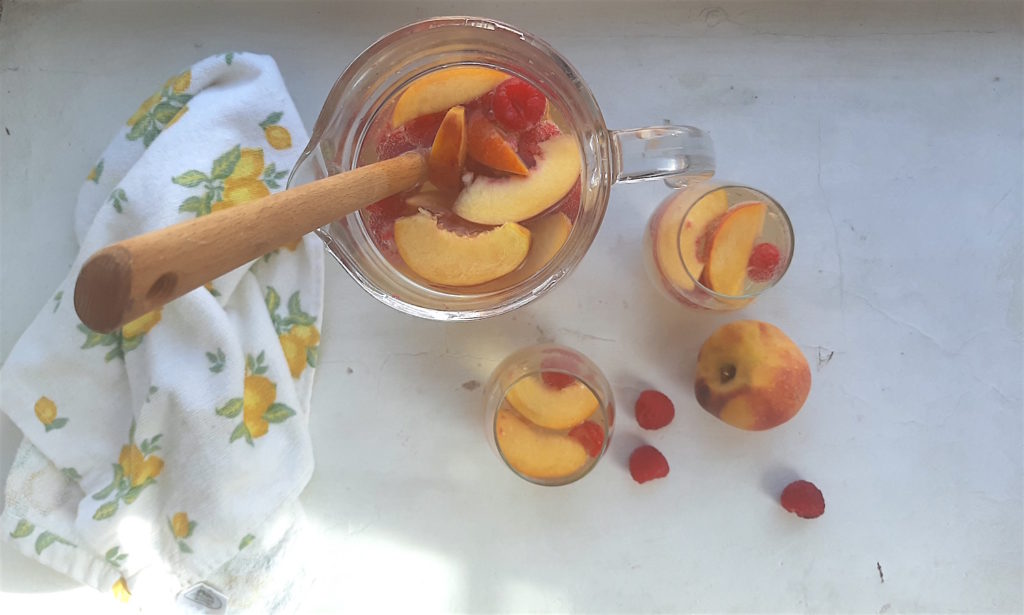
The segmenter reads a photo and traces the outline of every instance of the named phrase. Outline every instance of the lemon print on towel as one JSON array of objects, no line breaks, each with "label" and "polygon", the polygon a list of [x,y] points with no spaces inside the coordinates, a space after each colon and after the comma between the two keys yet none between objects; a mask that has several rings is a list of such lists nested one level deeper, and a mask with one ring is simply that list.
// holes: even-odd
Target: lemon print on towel
[{"label": "lemon print on towel", "polygon": [[158,434],[151,438],[143,440],[138,446],[135,442],[136,423],[133,419],[129,432],[129,442],[122,447],[117,462],[113,464],[113,478],[107,486],[91,497],[96,500],[109,500],[99,507],[93,515],[94,521],[108,519],[117,513],[121,504],[132,505],[146,488],[155,483],[164,466],[164,459],[154,454],[161,449],[158,443],[163,434]]},{"label": "lemon print on towel", "polygon": [[141,139],[145,147],[149,146],[161,132],[177,122],[188,109],[186,104],[192,97],[187,91],[191,84],[191,75],[189,70],[170,79],[155,93],[143,102],[136,112],[129,119],[127,123],[131,128],[126,136],[128,140],[135,141]]},{"label": "lemon print on towel", "polygon": [[123,358],[126,353],[139,347],[148,333],[159,323],[162,317],[162,311],[158,309],[147,313],[140,317],[126,324],[120,329],[111,333],[104,334],[93,331],[83,324],[78,324],[78,329],[87,336],[81,348],[87,349],[97,346],[112,346],[105,356],[105,361],[110,361],[116,358]]},{"label": "lemon print on towel", "polygon": [[243,392],[243,398],[232,398],[221,407],[216,409],[216,414],[226,418],[233,419],[241,415],[242,419],[230,435],[229,442],[244,438],[250,445],[254,445],[254,440],[263,437],[268,433],[271,424],[281,423],[296,414],[288,405],[276,401],[276,385],[266,376],[267,368],[264,364],[265,353],[261,352],[255,358],[248,354],[246,360],[246,367]]},{"label": "lemon print on towel", "polygon": [[193,552],[186,542],[192,535],[196,527],[196,522],[189,519],[187,513],[183,512],[178,512],[168,519],[168,525],[177,543],[180,550],[184,553],[191,553]]},{"label": "lemon print on towel", "polygon": [[278,292],[272,287],[267,287],[265,301],[293,378],[299,378],[306,367],[317,367],[320,334],[315,324],[316,318],[302,310],[300,295],[298,290],[290,296],[287,305],[287,315],[278,314],[281,302]]},{"label": "lemon print on towel", "polygon": [[289,131],[278,124],[283,116],[283,112],[278,111],[271,114],[258,125],[264,130],[264,135],[267,141],[274,149],[281,150],[289,149],[292,145],[292,139]]},{"label": "lemon print on towel", "polygon": [[199,217],[269,195],[271,189],[280,188],[280,181],[288,174],[288,170],[278,171],[275,164],[265,165],[263,149],[257,148],[245,148],[238,145],[213,160],[208,173],[194,168],[171,178],[173,183],[191,189],[200,189],[197,193],[186,198],[179,207],[180,213],[192,213]]},{"label": "lemon print on towel", "polygon": [[46,396],[41,396],[34,405],[34,411],[37,418],[44,426],[46,432],[64,427],[67,423],[69,419],[65,417],[58,417],[57,408],[56,403]]}]

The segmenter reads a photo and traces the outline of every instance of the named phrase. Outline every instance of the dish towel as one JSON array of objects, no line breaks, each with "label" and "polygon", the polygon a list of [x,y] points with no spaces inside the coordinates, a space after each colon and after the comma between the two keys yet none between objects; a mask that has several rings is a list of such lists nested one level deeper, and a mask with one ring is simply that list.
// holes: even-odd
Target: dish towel
[{"label": "dish towel", "polygon": [[73,216],[80,251],[69,274],[14,347],[0,373],[0,407],[25,434],[7,481],[2,535],[24,554],[99,590],[114,593],[148,613],[196,608],[201,612],[229,612],[293,610],[310,576],[302,557],[302,511],[297,499],[313,472],[308,420],[314,367],[317,361],[323,285],[323,250],[312,234],[238,269],[107,335],[88,330],[79,320],[72,305],[76,277],[85,259],[111,242],[231,207],[282,189],[307,136],[275,63],[270,57],[247,53],[228,53],[207,58],[169,80],[126,121],[86,179]]}]

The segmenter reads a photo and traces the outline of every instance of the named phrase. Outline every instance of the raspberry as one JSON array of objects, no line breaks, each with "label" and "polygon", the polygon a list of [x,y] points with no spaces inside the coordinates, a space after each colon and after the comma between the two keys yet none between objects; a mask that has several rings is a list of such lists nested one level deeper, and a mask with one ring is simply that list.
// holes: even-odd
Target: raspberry
[{"label": "raspberry", "polygon": [[638,398],[635,407],[636,419],[641,428],[652,430],[659,429],[667,425],[673,420],[675,412],[673,403],[666,395],[654,390],[644,390]]},{"label": "raspberry", "polygon": [[435,137],[446,113],[447,112],[439,112],[418,117],[404,124],[402,128],[404,128],[408,136],[408,140],[418,147],[430,147],[433,143]]},{"label": "raspberry", "polygon": [[531,168],[536,165],[536,157],[541,154],[540,144],[549,139],[562,133],[555,123],[548,121],[544,121],[519,134],[517,151],[527,166]]},{"label": "raspberry", "polygon": [[633,480],[641,484],[649,481],[667,476],[669,472],[668,462],[659,450],[649,445],[645,445],[634,450],[629,459],[629,468]]},{"label": "raspberry", "polygon": [[492,108],[496,120],[504,127],[510,130],[523,130],[537,123],[543,117],[547,101],[544,95],[532,85],[518,78],[511,78],[498,85],[494,92],[492,103]]},{"label": "raspberry", "polygon": [[571,375],[554,371],[542,371],[541,378],[546,386],[556,389],[563,389],[575,383],[577,379]]},{"label": "raspberry", "polygon": [[822,493],[813,483],[802,480],[798,480],[791,483],[785,488],[780,497],[780,503],[784,509],[806,519],[818,518],[825,512],[825,503]]},{"label": "raspberry", "polygon": [[581,443],[590,457],[595,458],[600,455],[604,445],[605,436],[604,431],[598,424],[591,421],[586,421],[570,430],[568,435]]},{"label": "raspberry", "polygon": [[402,128],[398,128],[385,134],[378,143],[376,147],[377,156],[379,160],[385,160],[393,158],[412,150],[416,149],[416,145],[409,141],[407,132]]},{"label": "raspberry", "polygon": [[369,232],[375,243],[382,252],[389,256],[397,256],[397,251],[394,238],[394,220],[409,212],[404,199],[398,196],[392,196],[377,202],[365,208],[364,212],[364,221]]},{"label": "raspberry", "polygon": [[770,243],[760,243],[754,247],[748,261],[747,273],[749,278],[753,281],[758,282],[766,282],[771,280],[775,274],[781,258],[779,249],[774,245]]}]

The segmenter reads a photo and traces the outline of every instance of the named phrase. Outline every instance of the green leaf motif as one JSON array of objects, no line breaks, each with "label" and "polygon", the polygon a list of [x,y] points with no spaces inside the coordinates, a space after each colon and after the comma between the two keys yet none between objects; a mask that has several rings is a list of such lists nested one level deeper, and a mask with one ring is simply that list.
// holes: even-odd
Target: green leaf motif
[{"label": "green leaf motif", "polygon": [[278,111],[272,113],[264,120],[260,122],[259,126],[264,129],[279,122],[283,116],[283,112]]},{"label": "green leaf motif", "polygon": [[175,105],[169,102],[166,99],[157,105],[152,112],[154,119],[161,124],[167,124],[180,110],[182,106]]},{"label": "green leaf motif", "polygon": [[233,61],[234,56],[234,52],[228,52],[225,56],[225,61],[227,65],[231,65]]},{"label": "green leaf motif", "polygon": [[98,521],[107,519],[113,516],[118,510],[119,505],[117,500],[115,500],[105,504],[97,509],[93,516],[93,519]]},{"label": "green leaf motif", "polygon": [[124,338],[120,347],[123,352],[127,352],[133,350],[139,346],[142,342],[146,334],[140,334],[133,337],[128,338]]},{"label": "green leaf motif", "polygon": [[235,418],[242,412],[244,405],[243,398],[232,398],[225,405],[215,411],[217,415],[229,418]]},{"label": "green leaf motif", "polygon": [[63,296],[63,291],[58,291],[55,295],[53,299],[55,303],[53,310],[54,314],[58,310]]},{"label": "green leaf motif", "polygon": [[251,435],[249,431],[244,422],[241,423],[239,423],[230,436],[229,443],[232,443],[237,440],[244,437],[252,445],[252,440]]},{"label": "green leaf motif", "polygon": [[205,200],[196,196],[190,196],[184,200],[178,209],[178,213],[192,213],[198,216],[206,214],[205,209]]},{"label": "green leaf motif", "polygon": [[108,550],[105,554],[105,560],[109,561],[115,559],[118,555],[120,548],[119,546],[115,546]]},{"label": "green leaf motif", "polygon": [[288,309],[289,315],[295,315],[303,313],[301,309],[300,299],[299,292],[297,291],[291,295],[288,302]]},{"label": "green leaf motif", "polygon": [[129,488],[123,497],[123,500],[126,505],[132,504],[141,494],[144,489],[155,482],[155,480],[151,478],[147,478],[142,484]]},{"label": "green leaf motif", "polygon": [[319,346],[312,346],[307,348],[306,355],[308,365],[313,368],[317,367],[318,362]]},{"label": "green leaf motif", "polygon": [[31,523],[26,520],[22,519],[18,523],[14,530],[10,534],[11,537],[16,539],[25,537],[30,535],[34,532],[35,528],[34,524]]},{"label": "green leaf motif", "polygon": [[211,176],[215,179],[226,179],[234,170],[241,156],[241,151],[240,144],[236,146],[218,158],[214,161],[211,170]]},{"label": "green leaf motif", "polygon": [[117,486],[119,482],[124,478],[123,469],[120,464],[112,464],[114,472],[112,482],[105,488],[91,497],[96,500],[102,500],[109,496]]},{"label": "green leaf motif", "polygon": [[197,525],[197,522],[193,521],[189,521],[188,528],[186,535],[186,538],[191,537]]},{"label": "green leaf motif", "polygon": [[70,481],[81,481],[82,477],[75,468],[71,467],[68,467],[61,469],[62,474]]},{"label": "green leaf motif", "polygon": [[243,537],[239,545],[238,549],[241,550],[245,549],[248,546],[255,540],[255,536],[250,533]]},{"label": "green leaf motif", "polygon": [[37,538],[35,544],[35,550],[38,556],[44,550],[55,542],[57,541],[57,535],[43,531]]},{"label": "green leaf motif", "polygon": [[192,169],[172,178],[172,182],[183,187],[196,187],[209,180],[209,179],[203,172]]},{"label": "green leaf motif", "polygon": [[263,415],[263,419],[271,423],[280,423],[295,415],[294,411],[286,405],[281,403],[273,403]]},{"label": "green leaf motif", "polygon": [[35,550],[38,556],[48,547],[54,543],[58,543],[73,547],[76,547],[76,545],[48,531],[43,531],[37,538],[35,545]]},{"label": "green leaf motif", "polygon": [[124,352],[120,346],[114,348],[107,352],[104,358],[106,363],[118,358],[124,359]]},{"label": "green leaf motif", "polygon": [[212,352],[205,352],[206,356],[211,365],[209,366],[209,370],[214,373],[221,373],[225,367],[226,361],[226,357],[222,349],[218,347],[216,353]]},{"label": "green leaf motif", "polygon": [[146,135],[147,128],[151,125],[152,121],[148,114],[135,123],[127,135],[126,139],[133,141],[141,139]]},{"label": "green leaf motif", "polygon": [[149,403],[151,399],[151,396],[156,393],[159,389],[155,386],[150,386],[145,401],[147,403]]},{"label": "green leaf motif", "polygon": [[193,553],[192,549],[183,541],[178,540],[178,545],[180,549],[183,553],[189,554]]},{"label": "green leaf motif", "polygon": [[69,419],[65,417],[60,417],[53,420],[50,424],[46,426],[48,431],[62,428],[68,423]]},{"label": "green leaf motif", "polygon": [[266,293],[265,300],[269,313],[275,313],[280,305],[280,297],[276,290],[272,287],[268,285]]}]

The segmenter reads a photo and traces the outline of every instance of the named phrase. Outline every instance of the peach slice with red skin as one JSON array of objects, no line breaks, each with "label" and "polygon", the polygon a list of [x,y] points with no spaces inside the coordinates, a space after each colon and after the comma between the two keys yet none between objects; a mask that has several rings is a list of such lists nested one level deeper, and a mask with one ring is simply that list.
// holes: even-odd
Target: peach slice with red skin
[{"label": "peach slice with red skin", "polygon": [[739,205],[725,214],[710,240],[710,247],[704,275],[711,290],[728,296],[737,296],[742,294],[747,277],[747,264],[756,241],[762,230],[767,209],[762,202],[752,202]]},{"label": "peach slice with red skin", "polygon": [[540,479],[550,479],[568,476],[576,472],[586,464],[588,459],[587,451],[581,443],[570,436],[542,431],[531,425],[506,408],[500,408],[497,413],[495,421],[495,436],[498,448],[508,464],[523,475]]},{"label": "peach slice with red skin", "polygon": [[455,106],[448,110],[434,138],[428,160],[428,173],[431,183],[443,189],[456,190],[462,187],[461,177],[467,154],[467,143],[465,109],[461,106]]},{"label": "peach slice with red skin", "polygon": [[724,190],[716,190],[699,199],[688,209],[670,204],[666,209],[656,227],[655,238],[656,259],[660,271],[670,284],[682,290],[692,290],[695,286],[694,280],[699,279],[704,269],[704,261],[699,252],[698,241],[710,224],[728,210],[728,201]]},{"label": "peach slice with red skin", "polygon": [[422,210],[415,215],[398,219],[394,225],[395,244],[398,252],[410,269],[431,283],[457,287],[478,285],[496,279],[517,269],[526,257],[530,247],[531,238],[529,230],[518,224],[510,223],[476,234],[462,234],[441,228],[436,217]]},{"label": "peach slice with red skin", "polygon": [[511,387],[507,394],[507,400],[518,412],[538,426],[559,430],[572,428],[582,423],[598,409],[600,404],[593,392],[584,384],[578,380],[563,388],[550,387],[538,376],[527,376]]},{"label": "peach slice with red skin", "polygon": [[392,112],[392,125],[397,127],[420,116],[442,112],[454,106],[468,103],[490,91],[510,76],[495,69],[475,66],[456,66],[435,71],[417,79],[408,86],[399,97]]},{"label": "peach slice with red skin", "polygon": [[495,177],[477,176],[460,194],[453,206],[453,211],[462,218],[478,224],[494,225],[525,220],[540,214],[554,205],[571,190],[578,181],[581,169],[581,162],[578,144],[572,136],[562,134],[540,143],[541,154],[537,158],[536,166],[524,177]]},{"label": "peach slice with red skin", "polygon": [[475,160],[491,169],[524,176],[528,174],[529,170],[517,153],[515,148],[497,126],[479,111],[470,114],[467,124],[468,140],[468,155]]}]

